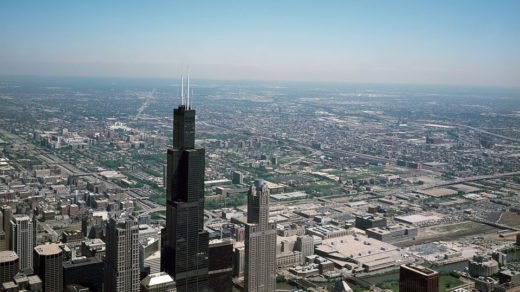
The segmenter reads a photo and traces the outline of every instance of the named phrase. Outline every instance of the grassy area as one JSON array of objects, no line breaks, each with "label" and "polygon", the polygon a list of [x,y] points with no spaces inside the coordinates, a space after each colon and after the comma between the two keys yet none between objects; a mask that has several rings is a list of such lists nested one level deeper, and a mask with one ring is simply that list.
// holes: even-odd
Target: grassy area
[{"label": "grassy area", "polygon": [[165,205],[166,203],[166,198],[165,194],[160,194],[162,195],[158,195],[150,197],[150,201],[151,200],[159,204]]},{"label": "grassy area", "polygon": [[459,230],[465,230],[470,229],[479,228],[480,224],[475,222],[470,221],[467,221],[456,224],[453,224],[436,227],[435,227],[431,229],[440,232],[451,232]]},{"label": "grassy area", "polygon": [[439,286],[439,290],[440,292],[444,292],[450,289],[463,284],[465,283],[453,276],[448,274],[442,274],[440,275]]},{"label": "grassy area", "polygon": [[155,212],[151,214],[151,219],[154,220],[162,219],[161,216],[165,216],[166,212],[162,211],[158,211],[160,212]]},{"label": "grassy area", "polygon": [[205,201],[204,208],[208,210],[223,208],[224,206],[229,208],[230,207],[235,208],[239,206],[245,205],[247,202],[247,195],[243,194],[242,194],[234,196],[225,198],[220,200],[210,200],[212,201],[207,200]]}]

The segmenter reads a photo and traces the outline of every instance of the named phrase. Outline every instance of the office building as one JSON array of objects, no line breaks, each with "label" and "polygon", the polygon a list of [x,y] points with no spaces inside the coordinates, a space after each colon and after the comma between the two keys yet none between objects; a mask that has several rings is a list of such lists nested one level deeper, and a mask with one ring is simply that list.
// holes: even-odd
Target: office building
[{"label": "office building", "polygon": [[9,248],[9,241],[7,237],[6,231],[4,226],[4,222],[6,221],[9,222],[5,217],[1,209],[0,210],[0,251],[8,250]]},{"label": "office building", "polygon": [[211,241],[210,240],[208,253],[209,257],[208,282],[210,292],[231,292],[233,284],[232,280],[233,274],[233,243],[229,240],[216,239]]},{"label": "office building", "polygon": [[6,205],[5,205],[0,208],[0,251],[3,251],[10,250],[10,233],[11,229],[10,226],[10,222],[12,215],[12,211],[10,207]]},{"label": "office building", "polygon": [[153,273],[145,277],[141,282],[141,292],[176,292],[175,282],[171,276],[164,272],[160,272],[158,273]]},{"label": "office building", "polygon": [[107,230],[105,262],[105,278],[104,283],[105,291],[122,292],[135,291],[139,291],[140,282],[139,273],[139,257],[138,234],[138,226],[132,218],[128,217],[126,218],[111,218],[107,226]]},{"label": "office building", "polygon": [[243,175],[242,173],[238,171],[234,171],[232,174],[232,183],[235,184],[243,184]]},{"label": "office building", "polygon": [[11,233],[10,237],[11,243],[10,245],[12,250],[15,251],[19,258],[19,262],[20,264],[19,268],[21,272],[28,274],[32,274],[33,270],[33,250],[35,245],[36,237],[36,221],[33,221],[28,215],[24,215],[14,214],[11,219]]},{"label": "office building", "polygon": [[[174,110],[173,141],[173,148],[168,149],[167,156],[166,214],[166,227],[162,233],[161,269],[173,277],[176,283],[177,291],[183,292],[202,291],[207,291],[208,283],[208,244],[209,236],[203,225],[204,219],[204,183],[205,149],[195,147],[195,110],[191,109],[189,95],[181,94],[182,100],[181,105]],[[189,78],[188,80],[188,93],[189,91]]]},{"label": "office building", "polygon": [[400,281],[399,292],[439,292],[439,274],[437,271],[426,268],[425,267],[413,264],[407,264],[400,267]]},{"label": "office building", "polygon": [[246,226],[245,247],[244,287],[244,291],[251,292],[272,291],[276,291],[276,224],[269,221],[269,190],[264,180],[256,180],[249,190],[248,197],[247,222]]},{"label": "office building", "polygon": [[64,284],[65,286],[76,285],[80,285],[89,288],[91,292],[101,292],[103,287],[104,275],[104,264],[102,260],[96,257],[92,257],[88,258],[83,256],[81,257],[75,258],[68,262],[63,262],[63,270]]},{"label": "office building", "polygon": [[0,284],[6,282],[11,281],[18,271],[19,269],[19,258],[15,252],[13,251],[0,251]]},{"label": "office building", "polygon": [[40,245],[34,248],[34,273],[39,276],[43,283],[43,292],[63,292],[63,258],[62,249],[56,244],[46,244],[44,245]]}]

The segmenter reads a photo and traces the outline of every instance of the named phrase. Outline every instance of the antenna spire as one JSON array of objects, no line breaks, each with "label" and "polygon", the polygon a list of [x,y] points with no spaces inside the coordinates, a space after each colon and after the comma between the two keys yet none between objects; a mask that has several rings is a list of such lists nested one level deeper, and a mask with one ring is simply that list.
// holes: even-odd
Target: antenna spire
[{"label": "antenna spire", "polygon": [[184,105],[185,100],[184,99],[184,77],[182,73],[181,76],[181,105]]},{"label": "antenna spire", "polygon": [[187,79],[187,109],[190,109],[190,75],[189,70],[188,68]]}]

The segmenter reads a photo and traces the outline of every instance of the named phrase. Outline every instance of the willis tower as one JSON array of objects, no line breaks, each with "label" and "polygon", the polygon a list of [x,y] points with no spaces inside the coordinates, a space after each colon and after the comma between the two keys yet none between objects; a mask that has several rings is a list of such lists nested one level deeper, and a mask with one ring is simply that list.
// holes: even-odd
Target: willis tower
[{"label": "willis tower", "polygon": [[189,82],[189,74],[187,85],[188,93],[186,97],[184,93],[184,79],[182,79],[181,100],[181,105],[174,110],[173,148],[167,150],[167,172],[166,227],[162,232],[162,242],[161,269],[173,277],[176,282],[178,292],[208,291],[208,232],[204,230],[203,224],[204,218],[204,183],[205,149],[195,147],[195,112],[190,105]]}]

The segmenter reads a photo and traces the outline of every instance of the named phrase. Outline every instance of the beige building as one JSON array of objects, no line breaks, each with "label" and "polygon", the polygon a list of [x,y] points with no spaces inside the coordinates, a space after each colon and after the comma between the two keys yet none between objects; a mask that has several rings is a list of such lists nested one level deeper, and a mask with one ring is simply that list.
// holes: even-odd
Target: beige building
[{"label": "beige building", "polygon": [[126,218],[111,218],[107,226],[107,230],[105,262],[105,278],[104,283],[105,291],[118,292],[130,292],[139,291],[139,263],[138,226],[132,217]]},{"label": "beige building", "polygon": [[248,194],[248,200],[247,221],[245,239],[245,256],[244,279],[244,291],[249,292],[261,292],[276,291],[276,223],[269,221],[269,189],[265,181],[257,180],[251,187]]},{"label": "beige building", "polygon": [[33,252],[36,235],[36,222],[33,222],[29,216],[25,215],[14,214],[10,222],[11,224],[11,247],[16,253],[19,256],[20,262],[19,270],[27,274],[32,274],[33,270]]}]

